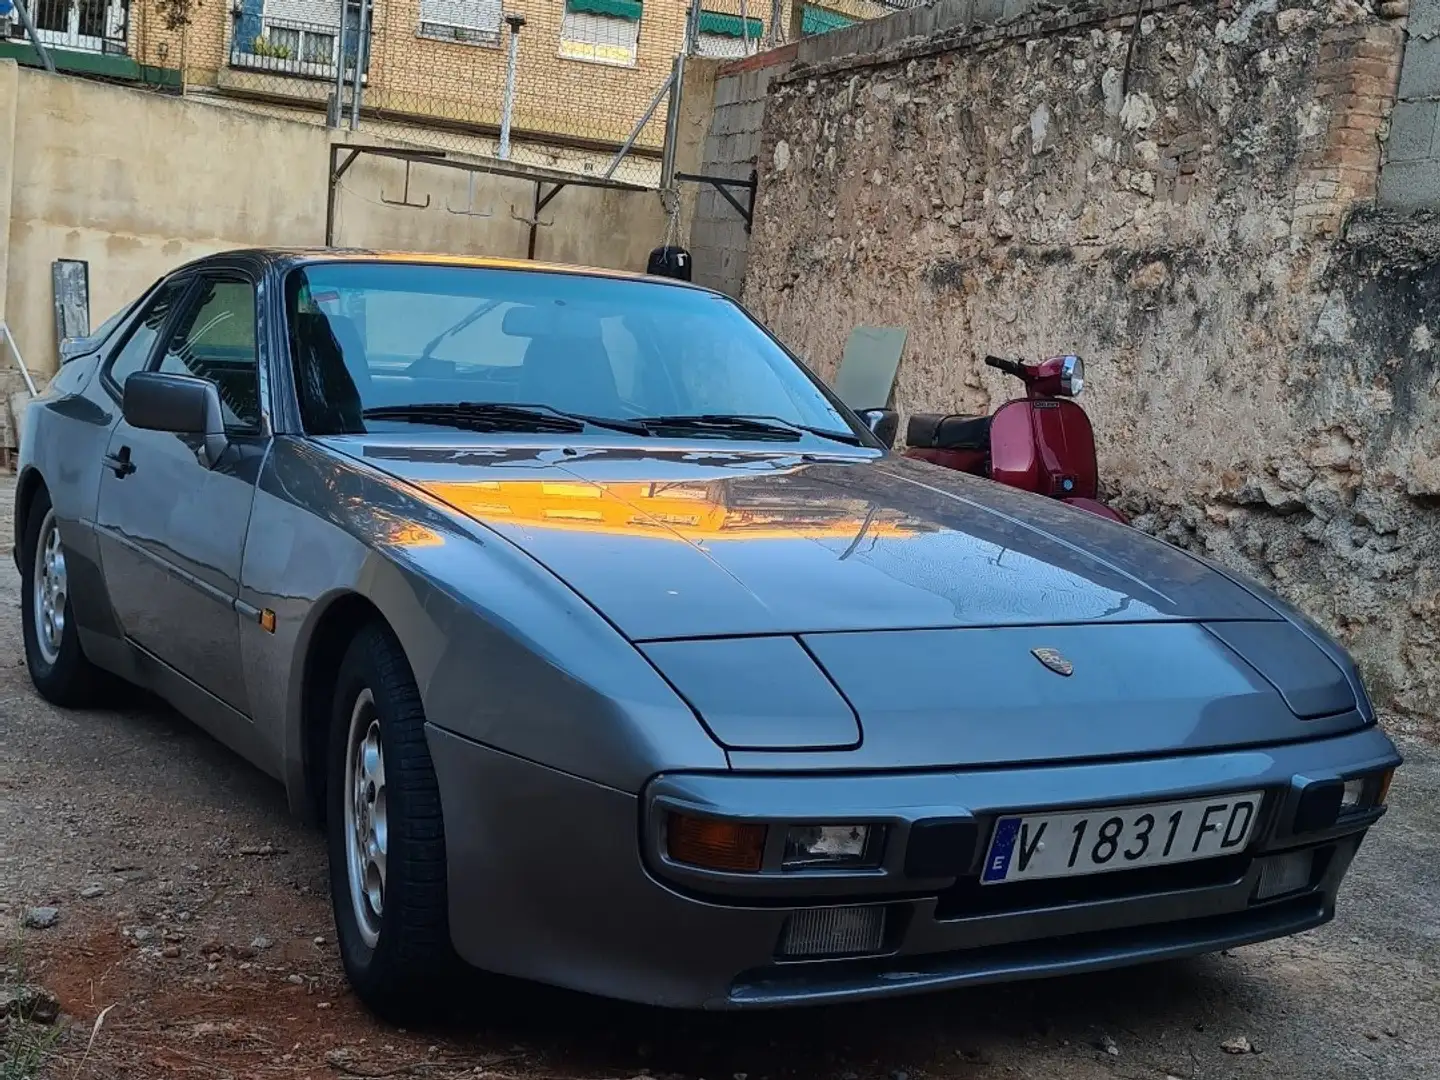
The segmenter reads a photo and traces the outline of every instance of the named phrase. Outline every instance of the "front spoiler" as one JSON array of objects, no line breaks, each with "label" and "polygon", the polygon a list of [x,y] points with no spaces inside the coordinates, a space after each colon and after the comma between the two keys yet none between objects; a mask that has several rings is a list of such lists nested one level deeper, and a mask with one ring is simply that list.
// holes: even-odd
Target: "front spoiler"
[{"label": "front spoiler", "polygon": [[[694,1009],[744,1009],[837,1002],[1105,968],[1204,953],[1310,929],[1331,919],[1342,880],[1376,813],[1315,834],[1286,835],[1283,798],[1251,855],[1310,847],[1325,853],[1308,890],[1264,903],[1252,902],[1261,867],[1254,857],[1233,877],[1194,887],[1171,882],[1140,893],[988,911],[939,906],[948,894],[945,886],[905,891],[893,880],[884,893],[832,893],[831,897],[732,895],[659,878],[641,840],[646,805],[640,796],[608,788],[481,745],[430,725],[427,734],[439,781],[445,823],[452,941],[461,958],[485,970],[645,1004]],[[1270,748],[1142,761],[877,774],[744,775],[671,773],[667,776],[737,813],[800,815],[808,808],[818,819],[863,803],[932,813],[947,807],[985,819],[998,808],[1160,801],[1185,792],[1259,786],[1279,795],[1295,779],[1398,764],[1399,756],[1384,733],[1373,727],[1344,736]],[[885,903],[897,928],[884,955],[861,960],[777,961],[777,945],[794,910],[826,904]]]}]

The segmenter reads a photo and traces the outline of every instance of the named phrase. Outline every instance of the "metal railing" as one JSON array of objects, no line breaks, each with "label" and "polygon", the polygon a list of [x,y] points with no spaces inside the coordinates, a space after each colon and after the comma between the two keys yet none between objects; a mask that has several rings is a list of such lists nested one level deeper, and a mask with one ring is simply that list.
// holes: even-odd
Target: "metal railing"
[{"label": "metal railing", "polygon": [[[126,40],[129,15],[129,0],[28,0],[27,7],[40,41],[46,46],[90,52],[121,55],[126,52]],[[10,22],[10,37],[18,39],[28,37],[21,21],[17,18]]]}]

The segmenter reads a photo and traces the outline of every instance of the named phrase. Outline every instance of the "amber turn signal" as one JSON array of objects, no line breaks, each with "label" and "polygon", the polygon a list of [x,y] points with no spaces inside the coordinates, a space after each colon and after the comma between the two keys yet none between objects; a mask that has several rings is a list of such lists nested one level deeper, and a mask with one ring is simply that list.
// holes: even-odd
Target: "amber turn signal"
[{"label": "amber turn signal", "polygon": [[667,820],[666,849],[669,857],[677,862],[705,869],[736,872],[757,872],[761,869],[768,826],[694,817],[671,813]]}]

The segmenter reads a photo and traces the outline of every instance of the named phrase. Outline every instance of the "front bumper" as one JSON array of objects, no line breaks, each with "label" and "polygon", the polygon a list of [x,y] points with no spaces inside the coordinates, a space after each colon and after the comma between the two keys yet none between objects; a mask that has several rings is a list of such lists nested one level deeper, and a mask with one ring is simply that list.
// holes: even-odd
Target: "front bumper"
[{"label": "front bumper", "polygon": [[[658,778],[640,798],[504,754],[431,726],[428,732],[441,790],[446,825],[451,933],[458,954],[479,968],[611,997],[674,1007],[737,1008],[824,1003],[1105,968],[1212,951],[1302,931],[1330,920],[1341,882],[1377,810],[1320,830],[1292,831],[1297,793],[1304,782],[1399,765],[1399,754],[1380,729],[1280,747],[1152,760],[986,770],[864,775],[679,774]],[[940,817],[975,822],[979,856],[996,813],[1172,800],[1256,788],[1266,790],[1263,824],[1243,856],[1167,868],[1070,879],[1054,890],[1041,883],[977,887],[969,870],[946,880],[907,878],[897,854],[898,874],[799,887],[789,880],[778,890],[687,878],[657,860],[641,840],[655,795],[739,817],[886,818],[904,823]],[[887,909],[884,951],[859,959],[779,960],[776,952],[790,916],[799,909],[838,904],[877,904]],[[1309,887],[1262,903],[1254,900],[1262,855],[1304,849],[1316,851]]]}]

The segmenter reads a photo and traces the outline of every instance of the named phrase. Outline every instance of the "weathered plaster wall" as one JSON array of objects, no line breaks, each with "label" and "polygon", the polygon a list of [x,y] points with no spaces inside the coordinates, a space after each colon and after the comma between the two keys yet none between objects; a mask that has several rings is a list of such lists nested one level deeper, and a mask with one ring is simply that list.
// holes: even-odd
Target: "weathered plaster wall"
[{"label": "weathered plaster wall", "polygon": [[[13,61],[0,61],[0,312],[9,320],[28,365],[40,375],[54,371],[56,359],[50,264],[59,257],[89,260],[92,325],[96,325],[163,273],[190,259],[228,248],[255,245],[319,246],[324,243],[329,142],[352,138],[313,125],[17,67]],[[477,174],[473,189],[475,216],[464,215],[472,196],[470,174],[417,163],[410,172],[410,200],[424,209],[386,204],[405,194],[405,163],[366,155],[345,174],[337,198],[336,241],[339,245],[525,258],[536,185],[529,179]],[[643,270],[650,250],[664,234],[667,219],[656,192],[568,186],[540,213],[535,258]],[[10,361],[0,355],[0,389]],[[368,144],[399,145],[371,137],[359,140]]]},{"label": "weathered plaster wall", "polygon": [[987,352],[1031,357],[1074,351],[1086,356],[1090,376],[1085,401],[1098,427],[1104,477],[1137,524],[1271,584],[1335,631],[1356,651],[1380,700],[1416,715],[1440,713],[1440,364],[1440,244],[1435,231],[1365,213],[1345,230],[1346,216],[1373,203],[1383,128],[1393,101],[1404,34],[1361,0],[1261,0],[1239,7],[1162,2],[1136,25],[1129,0],[942,31],[928,38],[892,41],[882,53],[798,64],[771,89],[761,156],[761,190],[744,291],[745,302],[824,373],[833,375],[849,330],[858,323],[907,325],[910,335],[895,394],[901,410],[989,411],[1015,387],[979,363]]}]

